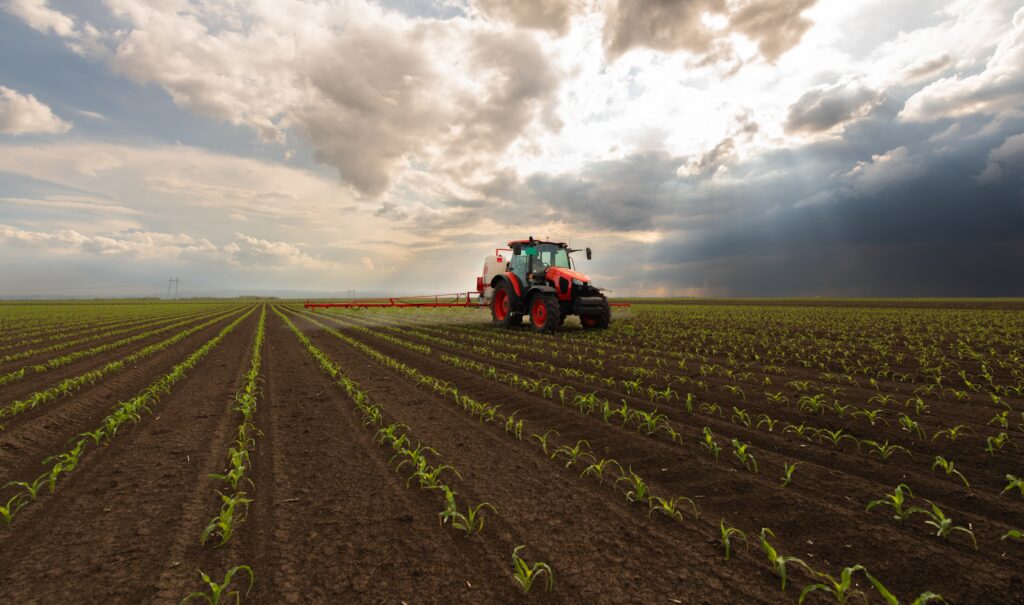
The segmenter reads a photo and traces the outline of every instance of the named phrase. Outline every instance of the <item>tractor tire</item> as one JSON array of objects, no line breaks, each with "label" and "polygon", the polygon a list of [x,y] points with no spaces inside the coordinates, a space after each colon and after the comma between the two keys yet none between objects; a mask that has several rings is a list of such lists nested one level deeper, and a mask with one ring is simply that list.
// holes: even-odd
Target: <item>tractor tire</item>
[{"label": "tractor tire", "polygon": [[600,313],[596,315],[588,315],[580,317],[581,324],[584,330],[595,329],[605,329],[610,325],[611,319],[611,312],[607,299],[602,296],[603,302]]},{"label": "tractor tire", "polygon": [[559,304],[555,296],[551,294],[538,294],[531,299],[530,304],[530,324],[536,332],[552,332],[558,329],[560,325],[561,312]]},{"label": "tractor tire", "polygon": [[495,287],[491,303],[492,322],[497,325],[504,327],[520,326],[522,319],[522,314],[517,312],[518,302],[518,298],[515,293],[507,282],[502,282]]}]

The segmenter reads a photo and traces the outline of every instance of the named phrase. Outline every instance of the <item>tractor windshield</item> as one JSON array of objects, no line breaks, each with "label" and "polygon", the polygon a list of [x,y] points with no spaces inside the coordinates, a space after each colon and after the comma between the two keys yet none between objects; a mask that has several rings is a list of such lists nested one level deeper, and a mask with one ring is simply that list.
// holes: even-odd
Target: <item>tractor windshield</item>
[{"label": "tractor windshield", "polygon": [[563,268],[571,268],[567,250],[563,247],[550,244],[541,244],[537,246],[538,260],[546,266],[551,266]]}]

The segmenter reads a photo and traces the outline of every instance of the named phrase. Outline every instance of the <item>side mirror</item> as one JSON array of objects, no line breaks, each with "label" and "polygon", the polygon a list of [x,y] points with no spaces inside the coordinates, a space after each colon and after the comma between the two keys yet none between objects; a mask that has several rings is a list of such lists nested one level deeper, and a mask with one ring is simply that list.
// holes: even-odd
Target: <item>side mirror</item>
[{"label": "side mirror", "polygon": [[592,252],[590,248],[588,246],[585,251],[586,253],[586,258],[589,260],[593,259],[592,258]]}]

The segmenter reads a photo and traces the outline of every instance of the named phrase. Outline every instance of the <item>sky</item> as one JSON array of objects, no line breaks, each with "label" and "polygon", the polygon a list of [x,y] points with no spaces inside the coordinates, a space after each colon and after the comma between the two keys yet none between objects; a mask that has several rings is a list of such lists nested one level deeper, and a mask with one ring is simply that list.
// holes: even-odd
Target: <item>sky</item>
[{"label": "sky", "polygon": [[473,290],[485,256],[509,240],[535,236],[593,248],[593,260],[578,259],[578,268],[615,296],[1024,296],[1024,7],[1019,0],[210,0],[0,0],[0,297],[163,295],[170,277],[178,277],[180,295],[427,294]]}]

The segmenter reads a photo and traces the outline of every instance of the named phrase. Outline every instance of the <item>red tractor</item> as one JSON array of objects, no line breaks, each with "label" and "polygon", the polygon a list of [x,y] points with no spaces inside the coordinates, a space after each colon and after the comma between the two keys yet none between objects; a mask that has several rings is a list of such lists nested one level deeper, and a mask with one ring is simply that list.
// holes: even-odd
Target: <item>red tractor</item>
[{"label": "red tractor", "polygon": [[[611,321],[610,306],[604,294],[592,284],[588,276],[575,270],[570,254],[579,250],[570,249],[565,243],[534,240],[531,236],[528,240],[510,241],[508,249],[500,249],[485,259],[483,276],[477,279],[477,290],[483,303],[490,306],[493,323],[506,327],[520,325],[527,315],[531,325],[537,332],[550,332],[558,329],[568,315],[578,315],[584,329],[606,329]],[[591,260],[591,249],[585,248],[586,258]],[[503,250],[512,253],[507,257],[502,255]]]}]

